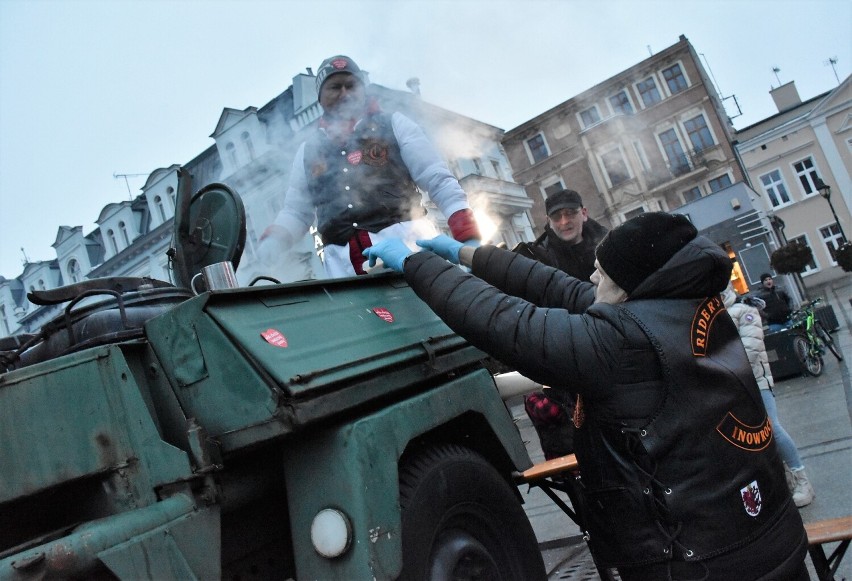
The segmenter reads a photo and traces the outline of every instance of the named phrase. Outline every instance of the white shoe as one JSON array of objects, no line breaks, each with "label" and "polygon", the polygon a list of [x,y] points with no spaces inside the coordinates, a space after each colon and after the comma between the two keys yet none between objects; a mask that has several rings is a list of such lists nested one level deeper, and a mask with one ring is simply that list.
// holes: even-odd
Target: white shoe
[{"label": "white shoe", "polygon": [[803,507],[813,502],[815,495],[814,490],[803,467],[799,469],[790,471],[795,478],[796,483],[792,494],[795,505],[799,508]]}]

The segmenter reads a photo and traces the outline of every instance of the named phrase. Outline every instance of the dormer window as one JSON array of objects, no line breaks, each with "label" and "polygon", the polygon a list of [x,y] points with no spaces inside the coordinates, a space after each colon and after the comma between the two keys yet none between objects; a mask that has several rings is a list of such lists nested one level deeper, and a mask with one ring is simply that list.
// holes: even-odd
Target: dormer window
[{"label": "dormer window", "polygon": [[115,236],[115,232],[111,229],[107,229],[107,239],[111,250],[113,254],[118,254],[118,248]]},{"label": "dormer window", "polygon": [[171,202],[172,207],[176,207],[176,202],[175,189],[170,186],[169,186],[166,191],[167,194]]},{"label": "dormer window", "polygon": [[225,148],[227,157],[229,161],[233,167],[238,167],[238,162],[235,145],[231,142],[228,142]]},{"label": "dormer window", "polygon": [[154,201],[155,207],[157,208],[160,218],[161,222],[166,222],[166,215],[164,206],[162,198],[158,195],[159,196],[155,196]]},{"label": "dormer window", "polygon": [[81,269],[79,262],[75,259],[71,259],[67,264],[66,268],[68,277],[71,284],[79,282],[82,280],[82,276]]},{"label": "dormer window", "polygon": [[128,247],[130,245],[130,241],[125,223],[126,222],[120,221],[118,225],[119,230],[121,234],[124,245],[124,247]]},{"label": "dormer window", "polygon": [[241,134],[241,138],[246,148],[250,160],[255,160],[255,153],[253,145],[250,134],[248,132],[244,132]]}]

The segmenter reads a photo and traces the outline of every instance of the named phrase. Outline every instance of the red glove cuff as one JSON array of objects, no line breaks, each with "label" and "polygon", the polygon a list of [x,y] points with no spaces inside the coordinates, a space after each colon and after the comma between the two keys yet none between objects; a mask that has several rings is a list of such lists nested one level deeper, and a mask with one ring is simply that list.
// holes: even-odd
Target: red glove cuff
[{"label": "red glove cuff", "polygon": [[471,239],[482,239],[476,222],[472,210],[468,209],[464,209],[456,212],[449,217],[448,224],[452,235],[454,239],[460,242],[464,242]]}]

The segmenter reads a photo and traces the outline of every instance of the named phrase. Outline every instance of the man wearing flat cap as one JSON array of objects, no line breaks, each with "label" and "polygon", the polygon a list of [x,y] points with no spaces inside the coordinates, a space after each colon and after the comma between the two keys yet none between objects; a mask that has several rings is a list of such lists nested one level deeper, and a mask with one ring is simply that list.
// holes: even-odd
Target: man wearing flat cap
[{"label": "man wearing flat cap", "polygon": [[[397,239],[385,241],[365,251],[371,262],[379,258],[404,275],[408,284],[452,329],[483,351],[538,383],[577,391],[575,444],[589,543],[598,565],[617,568],[622,581],[653,581],[661,579],[762,580],[806,581],[807,534],[789,491],[769,418],[734,322],[727,313],[720,293],[729,282],[733,264],[721,246],[700,235],[685,216],[660,212],[641,214],[610,231],[596,249],[597,265],[589,283],[517,254],[488,245],[470,248],[443,236],[417,243],[427,251],[413,253]],[[469,274],[453,264],[470,266]]]},{"label": "man wearing flat cap", "polygon": [[365,75],[351,58],[338,54],[323,61],[317,72],[317,89],[323,113],[316,130],[297,150],[282,208],[272,224],[263,233],[259,250],[260,259],[270,265],[315,223],[323,244],[323,260],[327,276],[332,278],[364,274],[362,250],[387,237],[403,238],[414,249],[414,239],[431,237],[438,233],[432,222],[426,218],[426,210],[422,202],[421,190],[426,192],[448,220],[449,229],[456,240],[477,244],[480,235],[465,193],[435,148],[418,125],[400,113],[384,114],[375,99],[368,97]]}]

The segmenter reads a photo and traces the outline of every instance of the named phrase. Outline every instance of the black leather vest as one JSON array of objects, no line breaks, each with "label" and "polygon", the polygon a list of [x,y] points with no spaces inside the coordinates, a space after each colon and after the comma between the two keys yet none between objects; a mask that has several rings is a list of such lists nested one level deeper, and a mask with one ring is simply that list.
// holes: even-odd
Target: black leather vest
[{"label": "black leather vest", "polygon": [[305,169],[310,195],[316,208],[318,229],[324,243],[329,244],[345,245],[357,230],[376,232],[395,223],[421,217],[426,213],[421,203],[422,198],[402,159],[399,147],[393,133],[390,116],[381,113],[368,115],[356,127],[344,145],[335,145],[320,130],[305,144]]},{"label": "black leather vest", "polygon": [[[599,557],[609,565],[637,565],[668,560],[703,560],[749,545],[778,521],[790,500],[781,462],[776,450],[771,426],[736,329],[718,296],[703,300],[639,300],[618,305],[624,315],[636,321],[650,340],[662,364],[663,376],[659,391],[659,404],[651,417],[630,421],[606,420],[589,408],[584,425],[576,432],[582,477],[590,509],[588,516],[592,542]],[[607,399],[607,408],[624,411],[638,408],[631,400],[631,386],[615,386],[613,397]]]}]

